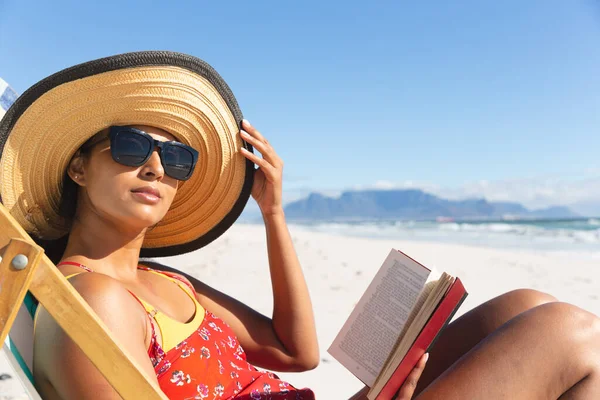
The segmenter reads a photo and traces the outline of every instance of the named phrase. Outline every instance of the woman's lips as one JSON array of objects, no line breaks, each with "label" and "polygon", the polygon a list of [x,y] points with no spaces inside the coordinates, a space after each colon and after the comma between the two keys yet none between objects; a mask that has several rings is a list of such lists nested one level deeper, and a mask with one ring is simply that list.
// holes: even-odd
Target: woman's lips
[{"label": "woman's lips", "polygon": [[132,192],[135,198],[143,202],[151,205],[156,204],[160,201],[160,197],[157,196],[153,194],[146,192]]}]

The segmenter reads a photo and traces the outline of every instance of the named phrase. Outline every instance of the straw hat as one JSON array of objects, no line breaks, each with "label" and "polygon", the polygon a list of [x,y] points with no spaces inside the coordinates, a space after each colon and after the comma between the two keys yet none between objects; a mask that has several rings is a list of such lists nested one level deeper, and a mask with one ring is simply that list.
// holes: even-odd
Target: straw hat
[{"label": "straw hat", "polygon": [[240,147],[253,150],[239,135],[242,113],[229,87],[210,65],[199,59],[185,54],[162,51],[149,51],[117,55],[81,64],[61,71],[35,84],[14,102],[0,122],[0,194],[2,202],[16,220],[34,237],[45,240],[64,238],[70,226],[58,213],[65,171],[72,157],[80,146],[96,133],[111,125],[150,125],[171,133],[180,141],[197,149],[200,155],[193,176],[187,181],[181,182],[172,206],[158,226],[147,232],[141,253],[143,257],[171,256],[195,250],[213,241],[230,227],[242,211],[250,195],[253,179],[254,165],[241,154]]}]

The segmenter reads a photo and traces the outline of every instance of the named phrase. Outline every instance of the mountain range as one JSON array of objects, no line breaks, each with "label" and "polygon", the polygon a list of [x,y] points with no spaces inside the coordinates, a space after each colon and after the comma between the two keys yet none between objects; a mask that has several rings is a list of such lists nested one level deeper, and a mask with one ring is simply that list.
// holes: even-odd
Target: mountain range
[{"label": "mountain range", "polygon": [[339,198],[328,197],[318,193],[311,193],[308,197],[286,204],[285,212],[287,219],[312,221],[325,220],[354,220],[377,219],[416,220],[433,220],[442,218],[459,219],[483,219],[528,218],[533,219],[556,218],[572,218],[580,216],[567,207],[557,206],[543,209],[531,210],[516,202],[491,202],[481,198],[477,199],[451,200],[441,198],[418,189],[404,189],[400,190],[376,190],[344,191]]}]

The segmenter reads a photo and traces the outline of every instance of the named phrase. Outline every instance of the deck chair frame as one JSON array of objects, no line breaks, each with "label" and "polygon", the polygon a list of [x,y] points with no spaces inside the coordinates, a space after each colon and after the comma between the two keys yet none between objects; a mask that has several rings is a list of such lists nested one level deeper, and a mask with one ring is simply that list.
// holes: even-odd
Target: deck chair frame
[{"label": "deck chair frame", "polygon": [[108,329],[86,302],[64,277],[43,251],[15,220],[4,206],[0,204],[0,343],[4,342],[23,303],[25,296],[29,292],[38,300],[61,327],[81,349],[124,400],[136,399],[167,400],[167,398],[155,382],[151,381],[142,371],[135,360],[122,348],[118,345]]}]

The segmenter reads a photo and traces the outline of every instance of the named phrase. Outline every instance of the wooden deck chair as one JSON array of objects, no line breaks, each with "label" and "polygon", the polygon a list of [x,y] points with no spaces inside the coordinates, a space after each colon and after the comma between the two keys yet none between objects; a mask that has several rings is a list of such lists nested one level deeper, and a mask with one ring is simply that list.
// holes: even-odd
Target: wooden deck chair
[{"label": "wooden deck chair", "polygon": [[148,379],[128,353],[119,347],[105,325],[38,246],[8,212],[4,206],[0,205],[0,343],[4,342],[10,332],[8,356],[19,376],[23,378],[25,387],[29,389],[30,398],[39,398],[32,385],[33,337],[33,306],[36,300],[43,305],[52,317],[81,349],[120,395],[124,400],[137,399],[167,400],[166,396],[155,383]]}]

